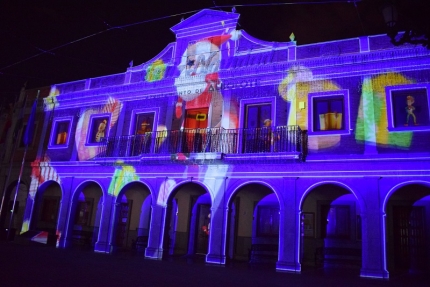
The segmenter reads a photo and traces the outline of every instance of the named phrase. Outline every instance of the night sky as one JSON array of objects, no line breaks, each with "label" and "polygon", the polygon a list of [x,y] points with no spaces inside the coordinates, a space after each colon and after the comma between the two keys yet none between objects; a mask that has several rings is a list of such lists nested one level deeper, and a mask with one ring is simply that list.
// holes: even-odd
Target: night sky
[{"label": "night sky", "polygon": [[[132,59],[136,66],[156,56],[168,43],[175,41],[175,37],[170,28],[201,9],[208,8],[230,11],[232,3],[236,5],[236,12],[240,14],[238,29],[243,29],[253,36],[262,40],[284,42],[289,41],[290,33],[294,32],[298,45],[333,40],[385,33],[383,18],[380,9],[385,0],[362,0],[355,4],[347,1],[313,1],[321,4],[273,5],[287,1],[241,0],[230,1],[226,0],[158,0],[154,1],[142,0],[53,0],[37,1],[3,0],[0,5],[0,37],[1,41],[0,66],[0,105],[13,101],[26,81],[28,88],[36,88],[53,84],[124,72]],[[265,6],[251,6],[266,2],[273,4]],[[295,0],[287,3],[311,2]]]}]

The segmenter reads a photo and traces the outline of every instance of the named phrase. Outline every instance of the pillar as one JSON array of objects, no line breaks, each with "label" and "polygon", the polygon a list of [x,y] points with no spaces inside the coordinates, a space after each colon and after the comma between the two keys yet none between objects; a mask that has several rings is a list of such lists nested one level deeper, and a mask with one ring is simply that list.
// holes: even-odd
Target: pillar
[{"label": "pillar", "polygon": [[98,237],[96,244],[95,242],[95,247],[94,251],[104,253],[111,253],[111,238],[112,230],[114,226],[115,197],[109,194],[103,196],[102,211]]},{"label": "pillar", "polygon": [[163,255],[163,245],[165,221],[167,206],[162,206],[157,204],[157,200],[152,200],[151,207],[151,217],[150,228],[149,232],[148,245],[145,251],[145,257],[151,259],[161,260]]},{"label": "pillar", "polygon": [[225,177],[214,178],[210,181],[206,179],[205,182],[210,184],[213,191],[217,191],[214,196],[211,209],[211,221],[209,239],[209,244],[208,253],[206,256],[206,262],[213,264],[225,264],[226,262],[225,248],[226,244],[227,225],[228,211],[227,204],[227,200],[225,192],[228,179]]},{"label": "pillar", "polygon": [[59,211],[57,227],[58,242],[57,246],[61,248],[67,247],[71,245],[71,236],[68,232],[67,228],[70,224],[68,223],[74,224],[73,220],[71,220],[70,215],[70,207],[72,203],[73,183],[73,177],[69,177],[65,178],[62,178],[61,182],[62,194],[60,205],[60,211]]},{"label": "pillar", "polygon": [[292,272],[296,273],[301,271],[301,265],[299,261],[300,241],[300,227],[299,200],[296,195],[296,190],[297,178],[284,178],[282,189],[278,194],[283,197],[280,201],[279,246],[278,261],[275,268],[279,271]]},{"label": "pillar", "polygon": [[362,182],[366,182],[365,188],[361,190],[366,205],[361,212],[362,212],[362,267],[360,273],[360,277],[367,277],[389,279],[389,274],[386,268],[386,260],[384,235],[385,233],[384,226],[385,215],[382,211],[382,202],[380,198],[380,177],[364,177]]},{"label": "pillar", "polygon": [[167,181],[168,181],[168,177],[158,177],[156,179],[155,188],[151,192],[152,199],[151,202],[151,215],[149,233],[148,244],[145,250],[145,257],[150,259],[161,260],[163,256],[163,250],[164,234],[166,217],[167,207],[167,201],[171,191],[170,186]]}]

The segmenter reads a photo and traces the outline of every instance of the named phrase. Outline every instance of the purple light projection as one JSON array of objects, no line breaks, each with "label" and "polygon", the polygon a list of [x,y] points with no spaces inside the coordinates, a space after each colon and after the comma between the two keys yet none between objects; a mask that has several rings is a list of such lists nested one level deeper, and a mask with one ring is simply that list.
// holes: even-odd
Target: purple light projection
[{"label": "purple light projection", "polygon": [[[385,209],[386,203],[398,186],[429,182],[428,160],[429,109],[428,78],[430,68],[429,51],[417,47],[391,48],[383,35],[301,46],[295,42],[283,43],[265,42],[235,29],[239,14],[204,10],[171,28],[178,38],[147,63],[129,68],[126,73],[56,85],[52,87],[46,111],[54,114],[47,156],[34,164],[29,198],[33,201],[42,184],[49,180],[58,181],[67,196],[79,186],[81,178],[97,181],[102,189],[106,187],[95,252],[111,252],[114,248],[112,215],[122,189],[134,182],[144,182],[152,196],[148,249],[144,252],[147,258],[162,259],[168,200],[183,184],[197,184],[207,192],[198,203],[210,205],[211,218],[206,263],[225,264],[228,256],[227,243],[232,239],[227,236],[230,227],[229,212],[233,209],[231,200],[241,188],[250,188],[240,206],[258,219],[259,214],[252,204],[253,184],[267,188],[275,195],[279,210],[279,234],[276,239],[279,249],[276,264],[276,270],[300,273],[307,255],[315,253],[308,241],[325,242],[316,231],[314,237],[303,238],[301,232],[301,217],[304,212],[315,214],[318,224],[323,222],[318,201],[335,201],[327,195],[342,190],[348,200],[359,205],[361,214],[351,212],[352,217],[363,214],[363,238],[358,240],[351,235],[344,245],[354,244],[363,250],[361,277],[388,278],[389,263],[385,243],[388,239]],[[184,145],[184,138],[174,137],[172,131],[183,131],[188,129],[205,136],[217,134],[222,148],[192,153],[168,149]],[[250,223],[240,222],[241,231],[234,235],[250,248],[253,241],[268,242],[267,238],[258,235],[255,229],[257,220],[253,218]],[[130,141],[121,141],[118,136],[138,136],[151,138],[151,149],[130,152]],[[293,133],[299,129],[309,132],[309,139],[304,132],[301,141],[308,140],[309,156],[305,163],[299,161],[298,140]],[[111,140],[121,157],[100,154],[100,139],[109,136]],[[252,140],[259,146],[265,130],[270,131],[269,149],[250,152],[244,148]],[[292,149],[276,150],[274,143],[280,138],[273,136],[277,127]],[[29,230],[32,203],[27,205],[23,231]],[[62,212],[58,226],[67,226],[67,212]],[[244,131],[251,128],[257,136],[251,140]],[[74,133],[76,151],[69,147],[69,140]],[[63,178],[78,178],[67,185],[63,183]],[[373,250],[383,255],[376,258],[366,250]],[[196,229],[189,232],[196,234],[199,223],[189,221]],[[306,204],[307,200],[318,196],[314,204]],[[188,241],[187,246],[193,251],[193,242]],[[251,242],[245,239],[247,232],[251,235]],[[66,153],[72,161],[63,160]],[[389,183],[380,184],[381,177]],[[76,130],[73,123],[77,114]],[[328,188],[319,194],[316,190]],[[62,208],[69,204],[65,199]],[[381,204],[376,194],[383,199]]]}]

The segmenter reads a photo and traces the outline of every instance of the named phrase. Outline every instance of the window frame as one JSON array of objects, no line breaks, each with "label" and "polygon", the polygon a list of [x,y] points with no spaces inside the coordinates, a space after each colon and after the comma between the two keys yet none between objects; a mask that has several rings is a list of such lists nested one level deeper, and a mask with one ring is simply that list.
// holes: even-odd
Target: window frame
[{"label": "window frame", "polygon": [[[385,87],[386,96],[387,116],[387,128],[389,132],[394,132],[417,131],[430,131],[430,84],[408,84],[406,85],[401,85],[389,86]],[[394,122],[395,120],[394,112],[393,97],[392,92],[398,91],[417,90],[420,89],[425,89],[427,93],[427,106],[429,118],[429,124],[424,126],[396,126]]]},{"label": "window frame", "polygon": [[[61,149],[68,148],[70,142],[71,134],[71,130],[73,122],[73,117],[71,116],[67,116],[69,117],[60,117],[54,118],[51,129],[49,142],[48,149]],[[68,133],[67,139],[65,144],[54,144],[55,140],[56,140],[56,136],[59,136],[56,133],[57,128],[60,123],[65,123],[63,122],[68,122],[69,126],[68,125],[67,135]]]},{"label": "window frame", "polygon": [[154,113],[152,128],[151,130],[154,132],[157,131],[158,122],[159,108],[145,108],[143,109],[138,109],[132,110],[131,118],[130,122],[129,131],[129,135],[135,135],[134,131],[136,130],[136,126],[135,128],[136,123],[136,119],[139,114],[145,114]]},{"label": "window frame", "polygon": [[[345,89],[330,91],[322,92],[313,92],[308,94],[308,103],[309,108],[308,111],[308,136],[319,136],[342,135],[348,135],[351,133],[350,114],[350,107],[349,90]],[[316,108],[314,106],[314,100],[319,98],[322,99],[336,98],[337,97],[343,97],[343,129],[335,130],[331,130],[319,131],[315,130],[314,123],[314,113],[316,112]]]},{"label": "window frame", "polygon": [[[238,126],[240,129],[244,129],[245,127],[246,106],[249,105],[266,104],[270,104],[271,106],[271,115],[272,127],[276,127],[277,122],[276,121],[276,97],[272,96],[270,97],[255,98],[241,99],[240,101],[239,118],[239,122]],[[242,141],[243,137],[242,138],[242,133],[239,133],[238,140],[237,148],[236,152],[244,150],[243,149],[243,145]]]},{"label": "window frame", "polygon": [[94,114],[90,115],[89,124],[88,130],[87,131],[86,146],[98,146],[102,143],[100,142],[94,142],[90,141],[93,131],[93,126],[96,119],[103,118],[108,118],[106,125],[106,128],[105,137],[108,137],[110,133],[111,129],[110,130],[111,117],[111,113],[102,113],[98,114]]}]

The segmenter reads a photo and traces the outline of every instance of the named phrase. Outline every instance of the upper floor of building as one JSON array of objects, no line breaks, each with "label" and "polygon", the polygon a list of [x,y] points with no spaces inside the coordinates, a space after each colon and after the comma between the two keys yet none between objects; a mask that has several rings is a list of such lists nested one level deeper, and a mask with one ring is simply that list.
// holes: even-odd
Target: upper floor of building
[{"label": "upper floor of building", "polygon": [[408,157],[411,153],[428,158],[430,133],[430,51],[420,46],[406,45],[394,47],[386,35],[371,36],[298,46],[292,35],[290,43],[264,42],[236,28],[239,14],[210,10],[202,10],[171,28],[177,39],[149,61],[136,66],[131,65],[124,73],[53,85],[49,95],[45,100],[45,131],[41,134],[47,141],[39,148],[41,157],[46,156],[52,161],[118,160],[172,160],[193,159],[234,160],[242,158],[266,159],[345,158],[357,157],[388,158],[394,155]]}]

